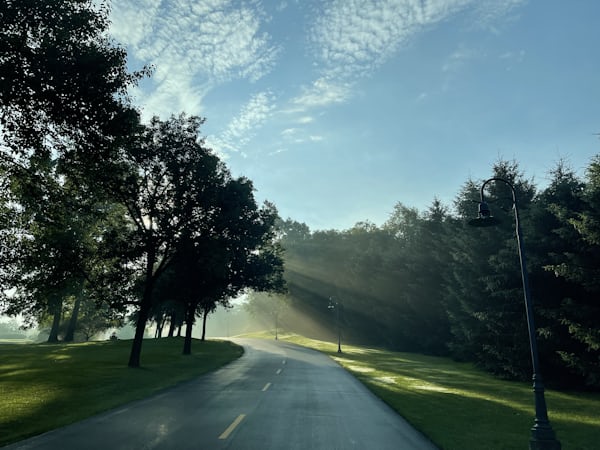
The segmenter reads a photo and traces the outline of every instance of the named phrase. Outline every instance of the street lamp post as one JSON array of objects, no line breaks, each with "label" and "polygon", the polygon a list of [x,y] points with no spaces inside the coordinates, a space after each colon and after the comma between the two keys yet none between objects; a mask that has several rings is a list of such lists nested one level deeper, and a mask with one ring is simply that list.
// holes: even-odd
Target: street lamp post
[{"label": "street lamp post", "polygon": [[340,315],[340,303],[336,300],[332,299],[334,298],[330,296],[329,301],[328,309],[333,309],[335,310],[336,318],[336,323],[338,342],[338,348],[337,352],[342,354],[341,343],[341,338]]},{"label": "street lamp post", "polygon": [[533,389],[535,400],[535,422],[531,429],[530,450],[561,450],[561,445],[555,435],[548,418],[542,377],[540,371],[532,302],[530,296],[529,284],[524,251],[522,233],[519,217],[518,205],[514,186],[507,180],[494,176],[483,183],[480,190],[480,201],[478,209],[478,217],[468,222],[473,226],[483,227],[496,225],[500,221],[493,217],[488,205],[484,199],[484,190],[486,185],[494,180],[504,183],[511,189],[515,218],[516,234],[524,295],[526,313],[533,370]]}]

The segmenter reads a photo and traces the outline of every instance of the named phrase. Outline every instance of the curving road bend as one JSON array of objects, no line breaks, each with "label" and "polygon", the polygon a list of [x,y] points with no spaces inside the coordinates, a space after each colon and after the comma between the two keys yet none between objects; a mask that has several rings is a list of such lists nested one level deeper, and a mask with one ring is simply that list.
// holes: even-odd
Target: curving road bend
[{"label": "curving road bend", "polygon": [[184,384],[147,399],[129,404],[112,411],[48,433],[5,447],[6,450],[64,449],[171,449],[292,450],[375,449],[436,450],[435,446],[331,359],[321,353],[281,341],[240,339],[235,341],[245,347],[245,354],[238,360],[213,373]]}]

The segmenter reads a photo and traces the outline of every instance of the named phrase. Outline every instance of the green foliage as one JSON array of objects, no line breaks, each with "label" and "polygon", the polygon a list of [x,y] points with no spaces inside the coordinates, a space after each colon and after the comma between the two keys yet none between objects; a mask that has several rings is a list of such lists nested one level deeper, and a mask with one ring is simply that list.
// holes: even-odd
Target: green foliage
[{"label": "green foliage", "polygon": [[167,295],[162,299],[174,301],[182,306],[187,324],[185,353],[189,353],[191,341],[191,330],[197,313],[203,316],[203,340],[207,316],[216,309],[219,304],[227,307],[231,299],[250,289],[281,293],[284,287],[283,276],[283,262],[280,255],[281,249],[274,240],[274,223],[277,216],[276,209],[268,203],[259,208],[254,199],[251,181],[244,178],[235,179],[227,178],[219,191],[212,220],[206,220],[202,229],[194,229],[192,233],[185,233],[177,247],[167,275],[159,284],[163,284],[162,291]]},{"label": "green foliage", "polygon": [[[436,199],[425,213],[398,203],[383,227],[361,222],[347,231],[310,231],[305,225],[289,220],[280,225],[280,238],[285,250],[285,275],[294,308],[309,315],[323,328],[333,330],[332,319],[326,307],[331,296],[344,304],[343,340],[380,345],[389,348],[439,355],[450,355],[458,360],[469,361],[504,378],[530,380],[532,369],[520,266],[515,231],[512,190],[502,182],[487,183],[485,197],[500,225],[494,229],[469,227],[466,222],[476,215],[482,181],[469,180],[457,195],[453,214]],[[596,158],[589,167],[586,180],[581,181],[561,162],[553,172],[549,186],[541,192],[520,171],[517,162],[497,161],[490,176],[504,178],[515,187],[524,237],[543,375],[549,384],[564,387],[583,386],[600,389],[600,329],[597,323],[600,312],[597,300],[600,288],[599,256],[600,216],[600,161]]]},{"label": "green foliage", "polygon": [[[50,315],[54,318],[49,340],[56,340],[66,298],[87,285],[90,296],[98,290],[100,267],[106,263],[99,249],[110,227],[104,220],[111,208],[98,184],[99,164],[108,159],[119,142],[133,131],[138,119],[127,98],[127,89],[149,71],[129,74],[126,64],[126,52],[107,37],[109,11],[107,3],[78,0],[37,2],[9,0],[0,4],[0,120],[0,169],[2,173],[0,217],[0,293],[3,310],[10,314],[23,314],[31,324]],[[95,295],[98,307],[106,299]],[[76,314],[71,321],[71,332],[77,323]]]},{"label": "green foliage", "polygon": [[196,117],[187,117],[183,114],[165,121],[153,118],[148,126],[138,126],[138,131],[129,137],[127,144],[120,149],[118,157],[108,162],[107,167],[110,171],[104,181],[107,190],[116,201],[123,206],[130,226],[122,230],[118,239],[107,243],[114,260],[112,279],[126,283],[130,281],[128,277],[119,279],[118,273],[127,273],[129,268],[135,268],[139,282],[138,289],[136,336],[133,343],[129,366],[139,367],[143,334],[153,303],[153,291],[157,281],[172,262],[174,256],[185,239],[191,236],[204,236],[219,215],[218,205],[220,189],[230,177],[228,172],[217,156],[205,147],[199,136],[199,128],[203,121]]},{"label": "green foliage", "polygon": [[109,10],[107,1],[93,2],[87,0],[7,0],[0,4],[0,118],[3,134],[13,151],[24,152],[30,149],[47,154],[51,151],[69,150],[73,145],[99,151],[116,136],[126,135],[137,114],[128,106],[127,89],[148,71],[131,74],[127,71],[125,50],[112,42],[107,36]]},{"label": "green foliage", "polygon": [[596,387],[600,385],[600,330],[597,319],[600,315],[600,305],[597,298],[600,293],[600,215],[597,210],[600,205],[600,166],[598,156],[592,160],[583,183],[576,179],[572,172],[560,167],[555,172],[553,181],[547,192],[547,214],[552,225],[551,233],[553,237],[551,258],[544,266],[548,278],[554,278],[552,285],[554,290],[544,293],[553,300],[543,311],[544,317],[549,325],[542,329],[544,338],[553,346],[559,359],[554,364],[568,367],[570,374],[575,375],[587,385]]},{"label": "green foliage", "polygon": [[[503,183],[493,182],[488,184],[486,199],[492,209],[492,214],[503,222],[495,229],[473,228],[466,225],[466,220],[474,216],[479,195],[475,195],[474,188],[482,183],[468,182],[457,198],[457,209],[463,212],[452,240],[452,282],[448,284],[445,295],[452,329],[451,350],[459,359],[473,360],[483,367],[502,376],[521,379],[530,377],[529,351],[520,268],[514,228],[514,214],[512,210],[512,194],[509,187]],[[535,192],[531,183],[525,180],[514,162],[499,161],[494,167],[492,176],[506,179],[515,187],[521,220],[525,221]]]}]

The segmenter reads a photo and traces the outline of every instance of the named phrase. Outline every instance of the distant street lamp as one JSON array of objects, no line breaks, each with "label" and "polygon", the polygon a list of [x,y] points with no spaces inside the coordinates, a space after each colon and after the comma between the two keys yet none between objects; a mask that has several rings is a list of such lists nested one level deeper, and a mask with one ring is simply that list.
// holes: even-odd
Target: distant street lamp
[{"label": "distant street lamp", "polygon": [[523,243],[522,232],[520,224],[517,200],[514,186],[508,181],[502,178],[494,177],[483,182],[480,191],[480,202],[478,208],[478,218],[469,221],[469,225],[480,227],[492,226],[498,224],[499,220],[493,217],[488,205],[484,199],[484,188],[490,181],[500,181],[507,185],[512,191],[513,207],[515,216],[516,232],[520,262],[526,312],[529,335],[529,340],[533,369],[533,390],[535,398],[535,420],[534,425],[531,429],[530,450],[561,450],[561,445],[555,435],[548,418],[542,377],[540,371],[532,302],[530,296],[529,285]]},{"label": "distant street lamp", "polygon": [[341,337],[340,314],[340,303],[332,297],[331,298],[330,296],[329,301],[328,309],[333,310],[335,310],[336,316],[336,323],[338,342],[338,348],[337,352],[342,354],[341,343]]}]

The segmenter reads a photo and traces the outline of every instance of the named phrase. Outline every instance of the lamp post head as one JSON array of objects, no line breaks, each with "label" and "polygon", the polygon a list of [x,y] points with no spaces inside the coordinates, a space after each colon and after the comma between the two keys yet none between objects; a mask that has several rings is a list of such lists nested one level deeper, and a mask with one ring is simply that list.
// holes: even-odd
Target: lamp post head
[{"label": "lamp post head", "polygon": [[491,215],[490,209],[488,205],[485,201],[480,201],[478,207],[478,214],[477,218],[473,219],[468,222],[469,225],[477,227],[485,227],[494,226],[500,223],[498,219]]}]

